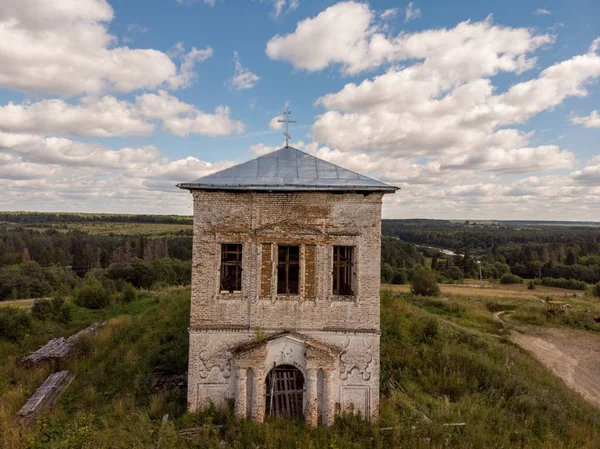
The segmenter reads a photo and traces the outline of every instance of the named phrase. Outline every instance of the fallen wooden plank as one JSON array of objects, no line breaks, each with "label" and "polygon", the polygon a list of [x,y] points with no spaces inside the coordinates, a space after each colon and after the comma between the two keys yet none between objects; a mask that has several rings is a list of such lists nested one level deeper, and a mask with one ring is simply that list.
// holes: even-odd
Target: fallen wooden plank
[{"label": "fallen wooden plank", "polygon": [[16,414],[20,416],[22,421],[31,419],[40,408],[47,405],[49,406],[54,405],[62,393],[70,384],[74,378],[74,376],[68,376],[68,371],[62,371],[51,374],[44,382],[34,393],[22,408]]},{"label": "fallen wooden plank", "polygon": [[97,322],[86,328],[72,335],[66,339],[62,337],[52,339],[43,346],[34,352],[22,358],[21,362],[25,364],[35,364],[51,360],[58,360],[68,355],[74,347],[75,343],[81,339],[82,337],[91,333],[104,326],[106,324]]}]

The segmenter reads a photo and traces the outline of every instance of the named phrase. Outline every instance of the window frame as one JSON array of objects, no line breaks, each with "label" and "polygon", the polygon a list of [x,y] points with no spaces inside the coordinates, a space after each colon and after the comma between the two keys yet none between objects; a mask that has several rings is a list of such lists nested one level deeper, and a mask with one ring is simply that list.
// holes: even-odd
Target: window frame
[{"label": "window frame", "polygon": [[[301,245],[293,245],[287,244],[281,245],[277,244],[277,258],[275,274],[276,292],[277,295],[287,295],[291,296],[300,294],[301,268]],[[290,291],[290,268],[296,266],[297,274],[296,291]],[[282,264],[285,269],[285,284],[287,287],[284,292],[280,287],[280,280],[279,271]],[[290,248],[297,248],[297,261],[290,261]],[[286,255],[284,262],[280,260],[280,252],[282,248],[287,248]]]},{"label": "window frame", "polygon": [[[244,248],[242,243],[220,243],[220,257],[219,280],[219,292],[222,294],[229,294],[240,293],[242,290],[243,266],[243,252]],[[236,273],[234,283],[235,284],[233,289],[225,289],[223,282],[226,267],[234,267],[233,270]],[[225,256],[235,254],[235,260],[227,260]],[[230,246],[234,246],[239,247],[234,250],[226,248]]]},{"label": "window frame", "polygon": [[[355,271],[356,267],[356,247],[352,245],[333,245],[332,250],[332,276],[331,291],[333,295],[338,296],[351,297],[356,295],[355,281],[356,275]],[[343,277],[349,277],[349,281],[344,282],[344,285],[348,288],[342,288],[341,282]],[[343,261],[341,260],[343,256],[342,251],[344,249],[349,252],[349,258],[347,253]]]}]

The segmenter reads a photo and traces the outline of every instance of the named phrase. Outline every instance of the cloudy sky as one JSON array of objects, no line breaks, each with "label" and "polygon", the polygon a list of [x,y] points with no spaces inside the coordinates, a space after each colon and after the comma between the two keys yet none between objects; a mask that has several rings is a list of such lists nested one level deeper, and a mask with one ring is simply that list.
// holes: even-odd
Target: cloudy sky
[{"label": "cloudy sky", "polygon": [[277,118],[287,102],[298,124],[291,126],[292,145],[327,160],[401,187],[398,193],[385,198],[384,216],[401,218],[600,220],[600,2],[593,0],[414,1],[339,2],[303,0],[1,0],[0,11],[0,210],[21,210],[191,214],[191,197],[174,186],[282,147],[283,139]]}]

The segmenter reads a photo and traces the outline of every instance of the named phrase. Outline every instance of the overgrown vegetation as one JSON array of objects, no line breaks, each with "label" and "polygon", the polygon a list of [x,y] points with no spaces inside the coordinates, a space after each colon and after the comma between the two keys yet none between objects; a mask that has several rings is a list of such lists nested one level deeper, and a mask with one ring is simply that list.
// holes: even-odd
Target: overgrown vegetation
[{"label": "overgrown vegetation", "polygon": [[[31,321],[32,330],[12,341],[0,341],[0,357],[5,361],[0,367],[0,448],[207,448],[211,447],[336,448],[480,448],[594,448],[600,437],[600,413],[566,388],[562,382],[506,340],[485,335],[502,333],[492,316],[493,311],[522,308],[513,300],[496,299],[483,302],[470,297],[445,299],[409,295],[393,296],[389,291],[382,294],[381,401],[380,422],[372,425],[350,416],[339,417],[332,429],[309,429],[303,423],[277,420],[262,425],[234,420],[231,411],[208,410],[200,414],[186,414],[185,389],[156,390],[152,388],[152,371],[182,374],[187,370],[187,326],[189,322],[189,293],[186,289],[170,289],[144,293],[128,302],[114,301],[105,309],[93,310],[73,306],[73,321],[62,324],[51,319]],[[45,367],[26,369],[16,364],[16,358],[42,344],[51,335],[67,335],[91,323],[108,318],[106,327],[86,339],[65,367],[77,376],[56,407],[42,414],[29,426],[14,422],[14,414],[49,372]],[[202,425],[198,434],[187,442],[178,433],[178,429]],[[170,414],[169,424],[161,428],[161,417]],[[463,422],[465,426],[443,426]]]}]

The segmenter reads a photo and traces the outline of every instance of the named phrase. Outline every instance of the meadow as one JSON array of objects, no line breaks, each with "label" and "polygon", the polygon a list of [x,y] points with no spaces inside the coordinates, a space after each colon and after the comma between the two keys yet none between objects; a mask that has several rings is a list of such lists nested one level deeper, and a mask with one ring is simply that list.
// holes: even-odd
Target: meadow
[{"label": "meadow", "polygon": [[[461,295],[444,292],[437,298],[425,298],[383,287],[382,294],[381,410],[379,423],[366,423],[354,416],[339,416],[332,428],[308,429],[304,423],[274,420],[262,425],[234,420],[230,411],[209,410],[200,414],[186,413],[185,387],[152,388],[153,371],[181,375],[187,370],[187,328],[189,317],[189,288],[173,287],[156,291],[141,291],[137,299],[129,303],[113,302],[109,307],[95,311],[73,306],[72,320],[67,325],[51,320],[35,321],[33,330],[18,341],[0,341],[0,448],[333,448],[510,448],[596,448],[600,437],[600,412],[507,338],[508,329],[494,318],[495,311],[510,310],[514,318],[532,323],[527,314],[544,314],[540,297],[548,292],[522,289],[531,298],[516,298],[514,286],[495,296],[483,296],[466,287]],[[56,406],[43,412],[30,424],[21,424],[14,418],[17,411],[51,371],[49,367],[23,368],[17,359],[39,346],[52,336],[68,335],[98,320],[107,320],[106,327],[86,338],[62,367],[77,375]],[[573,314],[596,313],[599,304],[590,296],[573,297]],[[547,319],[537,325],[586,328],[559,317]],[[185,438],[178,432],[195,427],[193,434]],[[163,415],[170,414],[167,424],[161,425]]]}]

